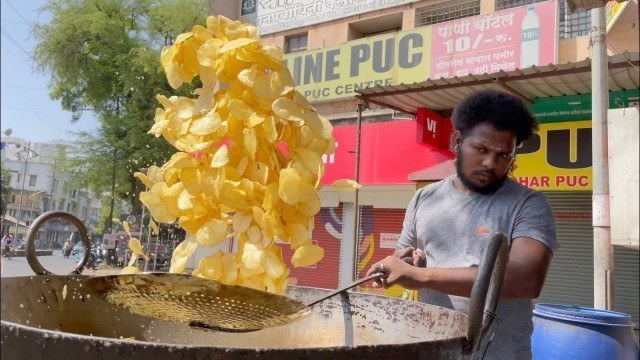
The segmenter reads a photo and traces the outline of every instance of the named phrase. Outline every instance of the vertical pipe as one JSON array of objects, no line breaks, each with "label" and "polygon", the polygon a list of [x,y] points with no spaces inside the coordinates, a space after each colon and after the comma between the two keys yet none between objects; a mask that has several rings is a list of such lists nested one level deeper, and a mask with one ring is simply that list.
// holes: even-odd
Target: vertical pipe
[{"label": "vertical pipe", "polygon": [[611,242],[610,223],[609,181],[608,160],[608,142],[607,113],[609,105],[608,66],[608,61],[606,39],[606,19],[604,7],[591,9],[592,27],[591,37],[592,51],[592,144],[593,158],[593,196],[592,200],[593,212],[594,248],[594,307],[601,309],[612,309],[614,305],[613,260],[613,250]]},{"label": "vertical pipe", "polygon": [[[355,281],[358,277],[358,250],[359,228],[359,190],[356,188],[354,196],[354,212],[353,247],[354,265],[352,271],[352,281]],[[355,167],[354,181],[359,183],[360,156],[361,144],[362,111],[365,107],[365,103],[360,100],[357,105],[357,132],[355,158],[356,162]]]}]

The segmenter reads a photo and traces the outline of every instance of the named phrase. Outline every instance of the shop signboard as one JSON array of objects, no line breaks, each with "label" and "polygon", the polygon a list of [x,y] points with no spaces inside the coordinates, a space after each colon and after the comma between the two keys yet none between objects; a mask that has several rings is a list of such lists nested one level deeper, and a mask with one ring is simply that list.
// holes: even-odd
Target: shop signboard
[{"label": "shop signboard", "polygon": [[255,24],[263,35],[326,22],[355,15],[411,3],[419,0],[259,0],[242,0],[241,16],[246,16],[245,21]]},{"label": "shop signboard", "polygon": [[522,184],[538,190],[549,191],[592,191],[592,145],[591,120],[579,121],[541,124],[539,131],[518,150],[515,174],[517,180]]},{"label": "shop signboard", "polygon": [[557,62],[557,2],[548,1],[488,14],[441,23],[432,26],[431,53],[431,79],[459,77],[470,75],[478,75],[546,65]]},{"label": "shop signboard", "polygon": [[605,4],[606,24],[606,31],[609,32],[622,13],[626,7],[628,5],[629,1],[620,2],[616,1],[610,1]]},{"label": "shop signboard", "polygon": [[[452,158],[448,150],[436,150],[416,141],[418,126],[416,121],[408,120],[395,121],[362,125],[359,182],[364,185],[414,184],[408,178],[408,174]],[[328,185],[337,180],[346,178],[353,179],[355,171],[356,125],[335,127],[333,134],[336,141],[336,148],[334,154],[324,157],[325,169],[323,184]],[[407,161],[397,161],[403,159]]]},{"label": "shop signboard", "polygon": [[397,33],[381,35],[353,41],[343,44],[315,50],[291,53],[284,56],[284,60],[288,67],[299,91],[311,102],[320,102],[343,98],[351,98],[356,95],[357,90],[373,86],[425,81],[429,76],[430,59],[429,54],[431,33],[429,27],[421,27],[416,29]]}]

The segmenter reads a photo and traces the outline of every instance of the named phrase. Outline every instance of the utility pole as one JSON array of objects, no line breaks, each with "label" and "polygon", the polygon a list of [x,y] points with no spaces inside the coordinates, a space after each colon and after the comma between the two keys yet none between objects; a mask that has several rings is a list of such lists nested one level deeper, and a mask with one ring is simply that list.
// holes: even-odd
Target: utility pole
[{"label": "utility pole", "polygon": [[606,16],[604,7],[602,6],[591,9],[592,29],[590,37],[590,43],[592,47],[592,116],[593,186],[592,204],[593,208],[594,256],[594,308],[612,310],[615,304],[614,293],[614,256],[611,241],[608,148],[608,134],[607,115],[609,104],[608,60],[606,38]]}]

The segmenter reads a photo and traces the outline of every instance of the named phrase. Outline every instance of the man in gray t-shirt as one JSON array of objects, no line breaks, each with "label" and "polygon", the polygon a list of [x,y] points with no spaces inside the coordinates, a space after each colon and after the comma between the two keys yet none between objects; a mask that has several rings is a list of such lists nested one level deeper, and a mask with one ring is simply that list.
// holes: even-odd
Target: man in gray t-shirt
[{"label": "man in gray t-shirt", "polygon": [[[537,129],[537,123],[520,100],[508,94],[495,91],[483,91],[472,95],[460,103],[453,112],[452,119],[455,129],[452,139],[453,148],[457,156],[455,175],[419,190],[411,201],[406,212],[402,234],[395,254],[373,265],[368,273],[384,270],[388,276],[377,285],[384,286],[399,284],[412,289],[419,289],[419,300],[468,313],[469,297],[482,252],[492,235],[499,231],[505,233],[509,239],[510,253],[497,314],[500,320],[500,328],[486,352],[486,359],[531,359],[530,337],[532,332],[532,299],[539,296],[553,253],[557,248],[552,210],[543,195],[507,178],[514,162],[516,148]],[[478,354],[485,352],[485,343]],[[491,331],[497,329],[495,321]]]}]

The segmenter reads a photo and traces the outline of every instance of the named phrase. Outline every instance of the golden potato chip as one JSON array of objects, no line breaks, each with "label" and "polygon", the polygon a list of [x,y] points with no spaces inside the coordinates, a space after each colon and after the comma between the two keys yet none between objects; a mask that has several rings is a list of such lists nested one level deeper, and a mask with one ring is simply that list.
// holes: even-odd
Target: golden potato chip
[{"label": "golden potato chip", "polygon": [[135,253],[132,253],[132,255],[128,264],[128,266],[134,266],[136,263],[139,256]]},{"label": "golden potato chip", "polygon": [[202,258],[199,263],[197,269],[202,276],[209,279],[217,280],[222,277],[223,271],[222,251],[218,250],[212,255]]},{"label": "golden potato chip", "polygon": [[228,149],[226,145],[222,145],[215,153],[211,162],[211,167],[215,168],[219,168],[227,164],[229,160]]},{"label": "golden potato chip", "polygon": [[281,118],[290,121],[298,122],[305,121],[305,114],[300,106],[293,100],[286,97],[281,97],[273,102],[272,108],[273,112]]},{"label": "golden potato chip", "polygon": [[306,266],[310,266],[320,261],[324,256],[324,250],[320,247],[316,245],[312,244],[308,244],[302,246],[297,249],[291,259],[291,264],[295,267]]},{"label": "golden potato chip", "polygon": [[182,273],[186,267],[188,259],[197,249],[198,243],[195,236],[189,236],[177,246],[173,252],[171,260],[170,273]]},{"label": "golden potato chip", "polygon": [[282,169],[280,172],[280,178],[278,190],[278,195],[281,200],[290,205],[296,205],[300,200],[300,187],[301,181],[299,173],[294,169]]},{"label": "golden potato chip", "polygon": [[235,234],[246,232],[253,220],[253,213],[249,213],[240,211],[237,211],[233,216],[233,221],[232,223]]},{"label": "golden potato chip", "polygon": [[128,266],[124,268],[123,268],[121,272],[121,274],[138,274],[142,271],[135,266]]},{"label": "golden potato chip", "polygon": [[196,167],[184,167],[180,172],[180,181],[184,184],[185,188],[190,194],[194,196],[200,193],[202,189],[202,176],[199,169]]},{"label": "golden potato chip", "polygon": [[304,245],[308,244],[311,240],[311,236],[309,231],[305,225],[295,223],[291,223],[286,225],[286,231],[289,236],[289,239],[292,249],[296,249]]},{"label": "golden potato chip", "polygon": [[244,266],[248,269],[256,269],[261,266],[262,257],[264,252],[260,243],[256,244],[257,243],[246,242],[243,247],[242,256],[242,262]]},{"label": "golden potato chip", "polygon": [[130,227],[127,221],[123,221],[122,224],[125,231],[130,237],[131,235]]},{"label": "golden potato chip", "polygon": [[360,188],[362,186],[353,180],[349,179],[341,179],[335,181],[331,184],[332,188],[336,189],[340,191],[355,191],[355,190]]},{"label": "golden potato chip", "polygon": [[209,247],[216,246],[220,244],[225,240],[229,230],[228,227],[228,222],[224,220],[213,219],[206,222],[197,232],[196,237],[199,244],[205,247]]},{"label": "golden potato chip", "polygon": [[158,226],[155,221],[151,220],[150,222],[151,226],[152,229],[154,234],[158,235],[159,234],[159,230]]},{"label": "golden potato chip", "polygon": [[130,238],[128,243],[129,249],[131,249],[133,253],[141,256],[145,258],[146,259],[148,259],[142,248],[141,244],[139,240],[135,238]]},{"label": "golden potato chip", "polygon": [[[182,191],[178,197],[177,202],[177,208],[180,210],[189,210],[193,208],[195,204],[195,196],[190,193],[189,193],[186,189]],[[179,183],[182,184],[184,183]]]},{"label": "golden potato chip", "polygon": [[238,271],[237,260],[235,254],[225,254],[222,256],[223,268],[223,273],[221,281],[228,284],[232,284],[236,282],[238,275]]}]

